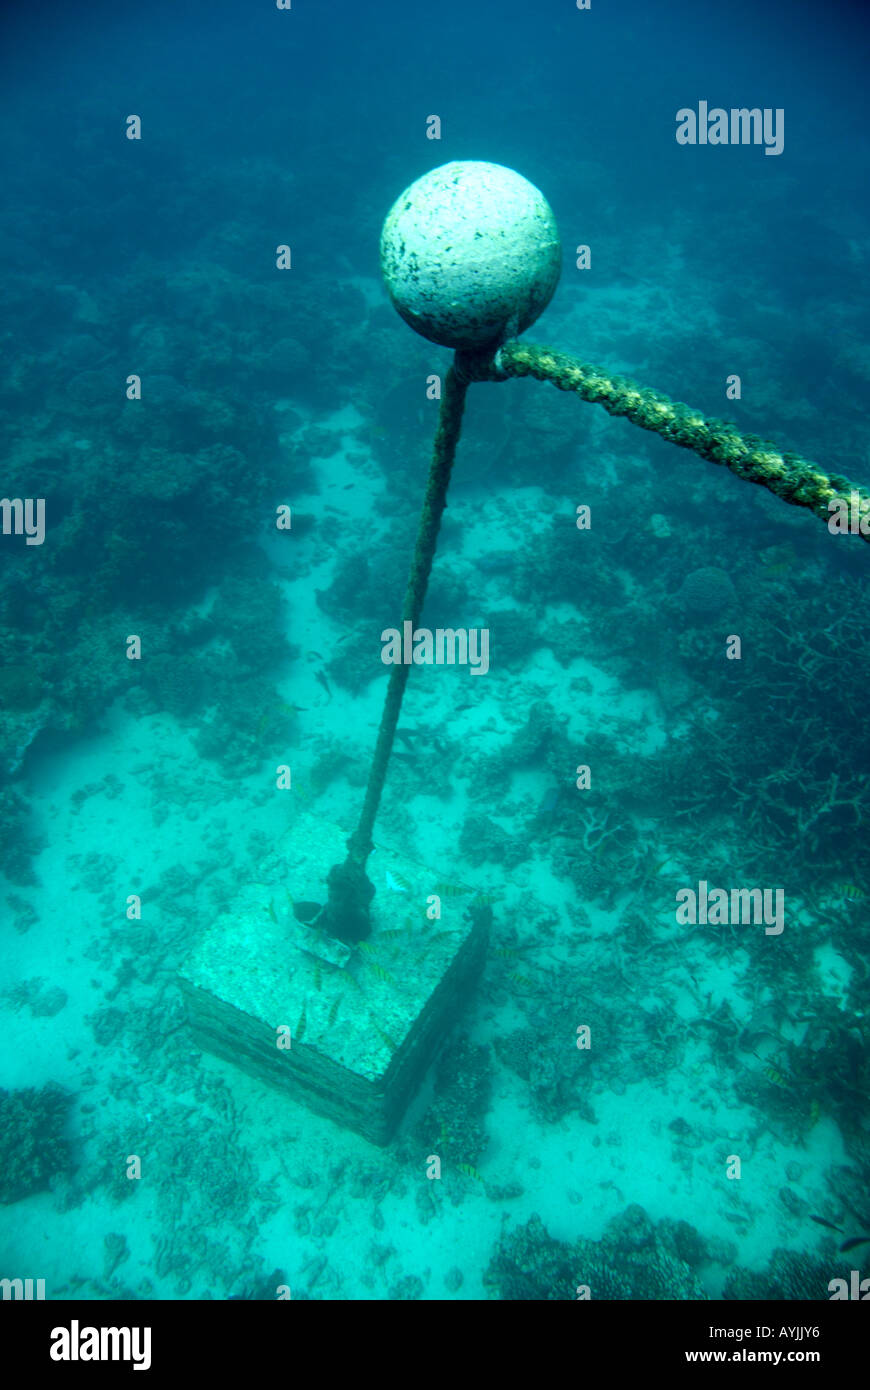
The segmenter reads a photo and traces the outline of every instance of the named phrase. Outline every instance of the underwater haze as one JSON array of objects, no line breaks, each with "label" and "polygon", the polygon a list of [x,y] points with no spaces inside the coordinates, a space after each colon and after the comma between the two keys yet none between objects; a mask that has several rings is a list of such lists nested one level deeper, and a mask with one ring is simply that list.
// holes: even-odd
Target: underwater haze
[{"label": "underwater haze", "polygon": [[[0,515],[0,1280],[43,1280],[47,1300],[827,1300],[870,1264],[870,718],[870,492],[870,224],[866,87],[870,23],[861,5],[492,0],[5,6],[1,19]],[[414,332],[395,310],[380,273],[380,228],[401,193],[430,170],[457,160],[506,165],[542,192],[560,229],[562,278],[542,316],[522,334],[732,425],[818,466],[847,508],[845,528],[543,380],[472,381],[420,623],[436,644],[411,663],[366,868],[371,934],[340,933],[327,905],[330,855],[358,826],[388,684],[384,634],[398,628],[452,351]]]}]

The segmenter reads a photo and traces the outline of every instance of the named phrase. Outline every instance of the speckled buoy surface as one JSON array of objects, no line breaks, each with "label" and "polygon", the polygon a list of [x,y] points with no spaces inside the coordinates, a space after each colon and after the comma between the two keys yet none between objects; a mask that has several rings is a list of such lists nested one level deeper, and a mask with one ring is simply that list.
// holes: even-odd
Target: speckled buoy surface
[{"label": "speckled buoy surface", "polygon": [[427,339],[454,348],[481,348],[519,334],[539,317],[553,296],[561,270],[561,249],[555,217],[539,189],[508,167],[484,162],[457,161],[436,168],[417,180],[399,197],[386,217],[380,243],[382,272],[394,307],[406,322]]}]

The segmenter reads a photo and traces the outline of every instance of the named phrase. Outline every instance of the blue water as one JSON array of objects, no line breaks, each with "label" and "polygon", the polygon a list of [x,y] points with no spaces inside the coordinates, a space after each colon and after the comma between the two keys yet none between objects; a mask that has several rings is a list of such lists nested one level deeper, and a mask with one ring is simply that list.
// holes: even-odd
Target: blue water
[{"label": "blue water", "polygon": [[[452,354],[414,334],[392,309],[379,274],[378,240],[386,211],[413,180],[450,160],[484,160],[514,168],[545,194],[561,231],[563,278],[547,310],[525,335],[689,403],[867,487],[870,240],[864,91],[869,31],[860,7],[762,2],[721,6],[443,0],[437,5],[294,2],[290,11],[241,4],[5,7],[2,23],[1,410],[4,498],[45,499],[43,543],[0,535],[0,1010],[0,1278],[45,1279],[46,1298],[574,1299],[829,1298],[828,1282],[866,1264],[870,1247],[838,1248],[868,1228],[868,644],[867,543],[594,406],[530,380],[471,385],[423,625],[490,633],[489,671],[435,664],[412,667],[368,866],[380,912],[408,893],[389,867],[407,858],[444,886],[445,923],[473,890],[493,907],[485,968],[388,1147],[378,1147],[202,1048],[177,982],[202,935],[250,883],[283,884],[274,860],[300,809],[348,832],[357,824],[386,687],[380,633],[398,624],[443,381]],[[677,111],[699,106],[783,111],[782,147],[676,143]],[[678,893],[768,891],[768,918],[680,921]],[[421,900],[397,958],[410,977],[429,930]]]}]

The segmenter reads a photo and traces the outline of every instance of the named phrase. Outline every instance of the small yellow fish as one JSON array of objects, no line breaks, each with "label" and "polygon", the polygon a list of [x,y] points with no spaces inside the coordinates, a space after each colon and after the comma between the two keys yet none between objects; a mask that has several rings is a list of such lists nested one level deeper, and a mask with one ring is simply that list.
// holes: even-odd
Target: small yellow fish
[{"label": "small yellow fish", "polygon": [[373,1022],[373,1027],[392,1053],[398,1051],[398,1045],[392,1037],[376,1023]]},{"label": "small yellow fish", "polygon": [[473,891],[471,888],[463,885],[446,883],[442,882],[435,885],[435,893],[442,898],[450,898],[465,895]]},{"label": "small yellow fish", "polygon": [[533,982],[527,977],[518,972],[514,972],[509,977],[512,982],[521,987],[526,988],[533,986]]},{"label": "small yellow fish", "polygon": [[322,988],[322,977],[321,966],[319,960],[315,959],[313,963],[313,968],[315,988],[320,992]]},{"label": "small yellow fish", "polygon": [[295,1030],[294,1035],[297,1041],[301,1041],[304,1035],[307,1021],[305,1003],[303,1002],[302,1010]]},{"label": "small yellow fish", "polygon": [[331,1007],[328,1019],[328,1027],[332,1027],[336,1020],[340,1003],[344,995],[336,997]]},{"label": "small yellow fish", "polygon": [[497,957],[504,959],[514,959],[518,956],[516,950],[508,947],[498,947],[493,950],[492,954]]},{"label": "small yellow fish", "polygon": [[764,566],[763,572],[765,576],[776,579],[780,578],[794,568],[794,561],[785,560],[772,563]]},{"label": "small yellow fish", "polygon": [[368,960],[367,964],[369,968],[378,980],[384,983],[391,984],[395,983],[393,977],[374,960]]},{"label": "small yellow fish", "polygon": [[764,1075],[774,1084],[778,1086],[783,1087],[788,1084],[786,1079],[778,1069],[771,1065],[764,1068]]},{"label": "small yellow fish", "polygon": [[477,1181],[483,1181],[482,1176],[475,1167],[466,1163],[458,1163],[458,1171],[464,1175]]},{"label": "small yellow fish", "polygon": [[857,901],[863,899],[866,895],[864,891],[858,886],[853,884],[843,884],[837,886],[834,890],[835,896],[846,899],[849,901]]},{"label": "small yellow fish", "polygon": [[403,875],[395,870],[386,870],[385,877],[388,888],[395,892],[406,892],[410,891],[411,885],[410,881]]},{"label": "small yellow fish", "polygon": [[504,894],[500,891],[492,891],[490,892],[476,892],[473,900],[473,904],[478,905],[489,905],[502,901]]}]

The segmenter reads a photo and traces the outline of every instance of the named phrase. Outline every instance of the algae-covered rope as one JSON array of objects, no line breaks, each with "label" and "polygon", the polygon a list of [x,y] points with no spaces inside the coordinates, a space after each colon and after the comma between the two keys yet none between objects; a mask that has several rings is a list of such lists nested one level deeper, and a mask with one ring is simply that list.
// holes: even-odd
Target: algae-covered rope
[{"label": "algae-covered rope", "polygon": [[[392,666],[365,798],[358,826],[348,840],[348,856],[344,863],[333,866],[327,878],[329,894],[325,912],[327,929],[349,944],[366,938],[370,931],[368,907],[375,890],[365,874],[365,864],[372,847],[372,831],[379,806],[410,666],[401,662]],[[402,622],[410,621],[414,631],[422,612],[459,437],[468,383],[451,368],[447,373],[433,445],[433,452],[402,613]]]},{"label": "algae-covered rope", "polygon": [[[786,502],[808,509],[827,523],[832,518],[829,502],[838,499],[843,507],[856,507],[861,515],[870,511],[870,493],[841,476],[824,472],[819,466],[790,451],[783,451],[754,435],[740,432],[734,425],[708,416],[653,390],[557,350],[514,339],[507,342],[493,356],[460,354],[462,375],[465,380],[503,380],[509,377],[532,376],[601,406],[612,415],[624,416],[635,424],[732,471],[745,480],[761,485]],[[870,541],[870,534],[861,529],[858,533]]]}]

